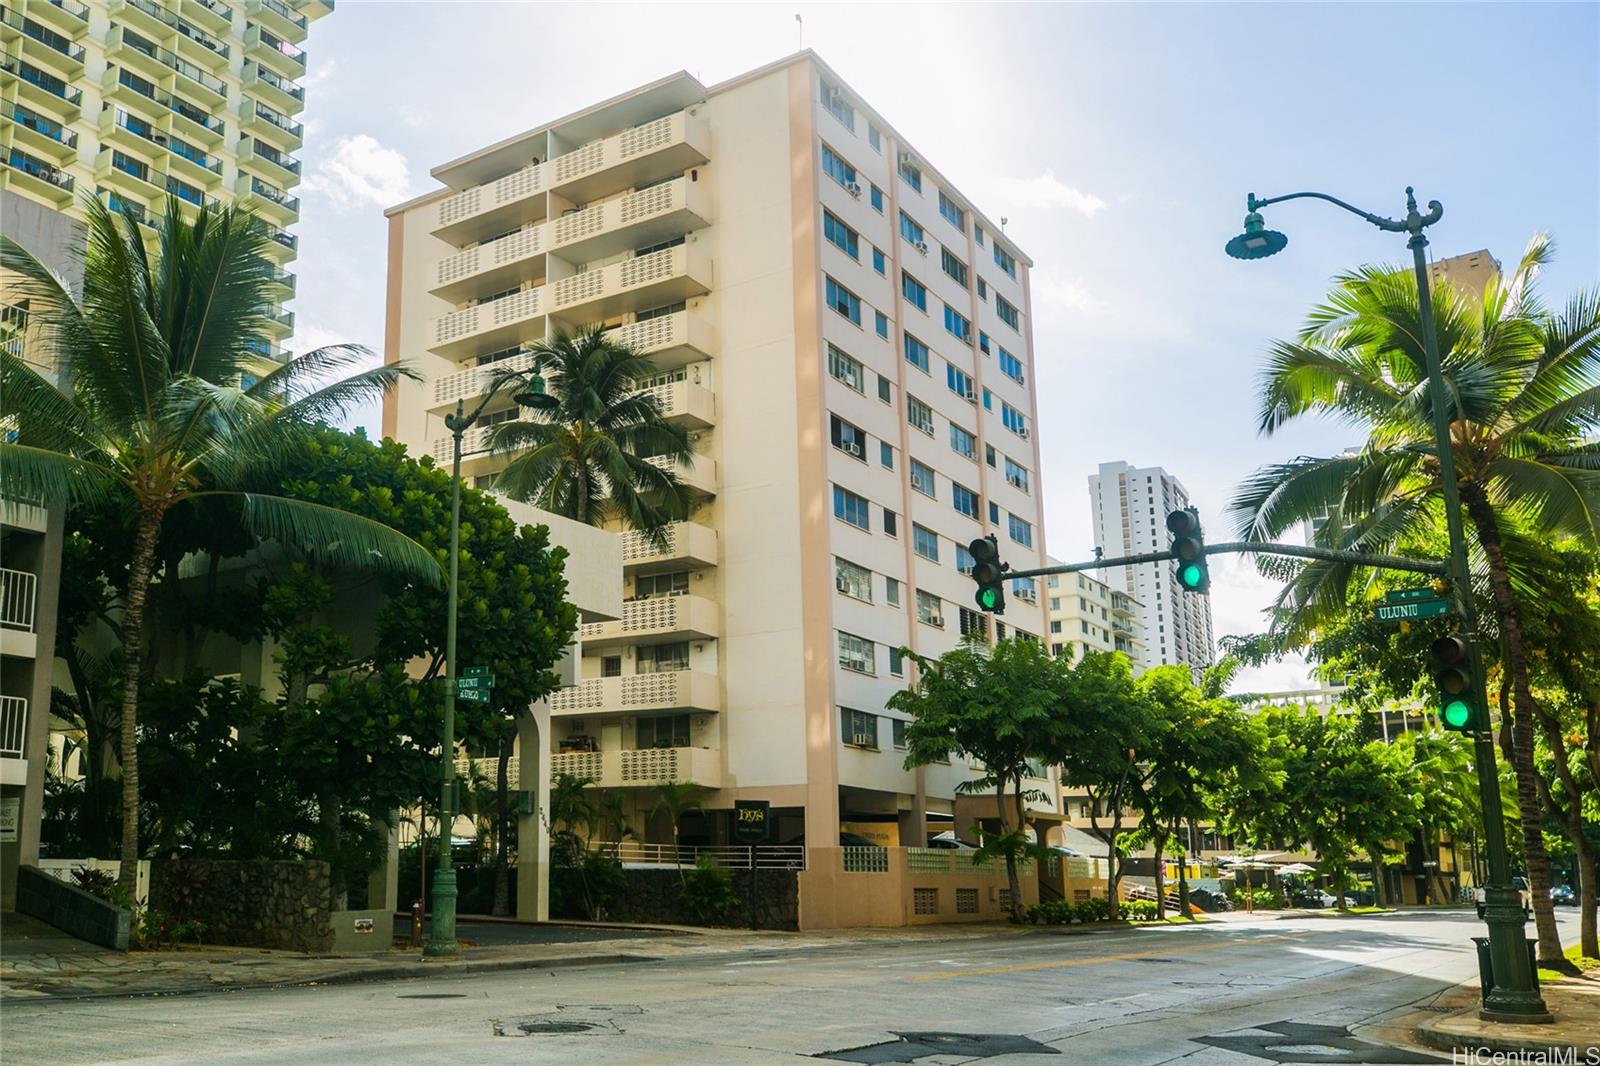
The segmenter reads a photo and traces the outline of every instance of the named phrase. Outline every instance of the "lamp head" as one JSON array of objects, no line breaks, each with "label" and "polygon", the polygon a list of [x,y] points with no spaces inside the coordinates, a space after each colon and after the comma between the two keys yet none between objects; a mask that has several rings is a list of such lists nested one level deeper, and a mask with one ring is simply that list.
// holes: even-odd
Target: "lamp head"
[{"label": "lamp head", "polygon": [[1264,258],[1279,252],[1286,246],[1288,238],[1278,231],[1267,230],[1260,214],[1252,209],[1244,218],[1244,232],[1227,242],[1226,253],[1232,257],[1243,260]]}]

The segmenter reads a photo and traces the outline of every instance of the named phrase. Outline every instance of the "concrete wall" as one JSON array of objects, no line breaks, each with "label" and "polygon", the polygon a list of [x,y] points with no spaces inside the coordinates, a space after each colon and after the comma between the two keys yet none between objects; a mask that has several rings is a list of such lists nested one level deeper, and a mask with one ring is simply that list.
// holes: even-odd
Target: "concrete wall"
[{"label": "concrete wall", "polygon": [[60,881],[32,867],[23,867],[16,872],[16,908],[18,912],[36,917],[77,938],[119,951],[128,950],[131,932],[131,913],[84,890]]},{"label": "concrete wall", "polygon": [[[859,872],[845,870],[848,851],[853,865],[868,857],[862,849],[808,847],[807,868],[800,873],[800,929],[805,930],[832,928],[887,927],[943,923],[1003,921],[1009,916],[1003,899],[1010,886],[1003,862],[974,867],[970,852],[914,848],[882,848],[882,869]],[[1039,878],[1031,863],[1019,870],[1021,905],[1025,908],[1039,902]]]}]

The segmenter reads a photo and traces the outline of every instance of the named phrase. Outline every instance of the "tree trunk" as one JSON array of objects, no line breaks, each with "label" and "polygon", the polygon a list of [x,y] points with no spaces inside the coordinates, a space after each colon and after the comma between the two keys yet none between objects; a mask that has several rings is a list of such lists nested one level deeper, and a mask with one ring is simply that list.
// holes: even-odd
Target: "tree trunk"
[{"label": "tree trunk", "polygon": [[120,755],[122,782],[122,824],[118,883],[132,896],[136,893],[139,852],[139,784],[137,758],[137,711],[141,668],[143,660],[143,633],[145,610],[156,544],[164,511],[152,505],[140,509],[130,567],[123,626],[123,686],[120,731]]},{"label": "tree trunk", "polygon": [[330,868],[330,892],[332,909],[336,911],[348,909],[348,876],[342,852],[342,813],[337,791],[331,784],[318,791],[319,822],[324,840]]},{"label": "tree trunk", "polygon": [[1375,846],[1369,846],[1368,850],[1372,863],[1373,871],[1374,905],[1382,907],[1386,905],[1387,896],[1384,873],[1384,869],[1381,859],[1381,849]]},{"label": "tree trunk", "polygon": [[[1189,852],[1186,845],[1180,858],[1178,878],[1178,887],[1180,903],[1180,915],[1189,920],[1195,920],[1189,897],[1189,891],[1186,870]],[[1192,828],[1189,843],[1192,844]]]},{"label": "tree trunk", "polygon": [[[1010,896],[1008,914],[1011,921],[1018,924],[1021,920],[1020,895],[1020,879],[1017,868],[1015,848],[1007,848],[1004,856]],[[1005,795],[1004,782],[997,773],[997,806],[999,814],[999,831],[1002,836],[1007,832],[1006,817],[1004,799]],[[1021,797],[1019,780],[1018,785],[1017,814],[1019,831],[1021,827]]]},{"label": "tree trunk", "polygon": [[1600,958],[1600,944],[1597,940],[1596,914],[1597,906],[1597,876],[1600,872],[1600,865],[1593,849],[1586,841],[1580,846],[1577,863],[1580,877],[1579,904],[1580,908],[1580,954],[1592,958]]},{"label": "tree trunk", "polygon": [[[1479,485],[1463,484],[1463,498],[1489,565],[1490,582],[1504,645],[1506,664],[1513,690],[1513,759],[1527,875],[1538,936],[1540,962],[1562,963],[1564,959],[1550,895],[1551,880],[1548,856],[1543,843],[1542,811],[1534,752],[1534,698],[1531,690],[1519,607],[1514,598],[1493,507]],[[1471,590],[1461,590],[1462,595],[1471,595]]]},{"label": "tree trunk", "polygon": [[1154,874],[1156,890],[1157,921],[1165,921],[1165,878],[1164,874],[1165,852],[1165,847],[1168,837],[1164,832],[1155,836],[1155,851]]},{"label": "tree trunk", "polygon": [[501,741],[497,769],[496,851],[493,901],[491,911],[494,916],[505,917],[510,915],[509,890],[508,831],[508,767],[513,740],[506,738]]}]

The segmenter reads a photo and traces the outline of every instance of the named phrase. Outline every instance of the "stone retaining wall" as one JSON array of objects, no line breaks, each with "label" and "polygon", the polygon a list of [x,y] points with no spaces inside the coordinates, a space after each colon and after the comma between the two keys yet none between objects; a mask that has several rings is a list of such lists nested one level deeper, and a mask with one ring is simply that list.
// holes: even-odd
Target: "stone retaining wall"
[{"label": "stone retaining wall", "polygon": [[335,942],[331,916],[330,869],[324,861],[235,861],[168,858],[151,862],[151,908],[182,920],[199,919],[208,925],[203,939],[209,943],[311,952],[327,952]]},{"label": "stone retaining wall", "polygon": [[[628,889],[608,907],[608,918],[619,921],[696,925],[708,924],[682,905],[680,875],[674,867],[658,869],[628,868],[624,870]],[[760,869],[756,880],[758,928],[798,930],[798,884],[795,872],[779,869]],[[737,928],[750,926],[750,871],[734,869],[730,872],[735,901],[727,916],[710,924]],[[693,866],[685,866],[684,875],[692,874]]]}]

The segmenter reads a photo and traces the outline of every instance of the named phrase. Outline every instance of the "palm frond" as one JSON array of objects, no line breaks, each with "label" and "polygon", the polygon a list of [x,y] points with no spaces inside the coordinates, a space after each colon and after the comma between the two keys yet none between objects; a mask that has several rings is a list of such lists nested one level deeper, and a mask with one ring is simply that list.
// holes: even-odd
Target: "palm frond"
[{"label": "palm frond", "polygon": [[58,503],[77,504],[98,504],[117,491],[121,481],[117,471],[100,463],[50,450],[14,443],[0,443],[0,497],[49,505]]},{"label": "palm frond", "polygon": [[256,493],[201,492],[187,496],[190,501],[212,496],[234,496],[239,498],[246,527],[259,539],[274,541],[323,565],[385,573],[416,580],[435,587],[443,584],[443,570],[434,555],[413,539],[383,523],[314,502]]},{"label": "palm frond", "polygon": [[1516,509],[1538,516],[1539,525],[1548,531],[1577,537],[1588,547],[1600,546],[1600,473],[1581,465],[1567,465],[1558,460],[1502,456],[1489,467],[1489,485],[1492,496],[1501,507]]},{"label": "palm frond", "polygon": [[0,350],[0,397],[3,401],[3,417],[12,421],[19,441],[36,447],[78,455],[83,455],[98,449],[103,442],[98,436],[93,421],[65,394],[24,360],[4,350]]}]

